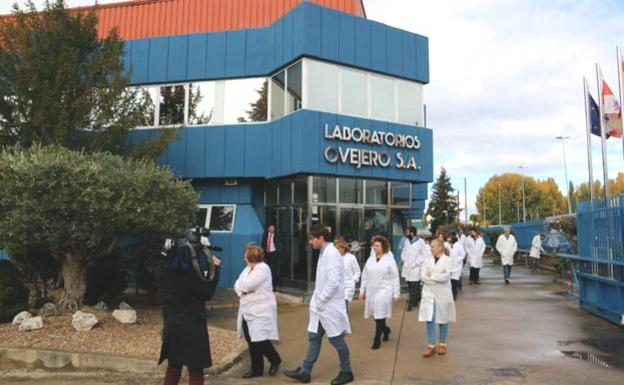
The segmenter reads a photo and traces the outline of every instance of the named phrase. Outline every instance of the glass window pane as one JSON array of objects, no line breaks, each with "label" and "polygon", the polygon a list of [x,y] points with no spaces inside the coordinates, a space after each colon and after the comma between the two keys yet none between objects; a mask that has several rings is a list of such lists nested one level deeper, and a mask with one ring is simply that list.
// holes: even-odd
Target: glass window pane
[{"label": "glass window pane", "polygon": [[410,188],[409,183],[403,182],[391,182],[392,204],[393,205],[410,207]]},{"label": "glass window pane", "polygon": [[266,184],[266,204],[269,205],[276,205],[277,203],[278,190],[278,186],[277,182],[271,181]]},{"label": "glass window pane", "polygon": [[248,79],[225,80],[225,92],[224,99],[225,104],[224,111],[224,123],[238,123],[266,121],[267,117],[267,83],[265,78],[252,78]]},{"label": "glass window pane", "polygon": [[348,178],[341,178],[339,182],[339,195],[341,203],[363,203],[363,181],[358,179]]},{"label": "glass window pane", "polygon": [[196,225],[198,225],[202,227],[206,227],[207,225],[207,220],[206,222],[207,216],[208,208],[204,207],[197,209],[196,216],[195,226]]},{"label": "glass window pane", "polygon": [[308,105],[310,109],[328,112],[338,113],[338,74],[339,68],[335,65],[312,60],[308,60],[308,96],[309,98]]},{"label": "glass window pane", "polygon": [[345,69],[341,69],[341,86],[342,90],[341,95],[342,113],[350,115],[363,116],[368,116],[367,109],[367,80],[366,73],[359,71]]},{"label": "glass window pane", "polygon": [[215,82],[203,82],[199,83],[191,83],[189,91],[189,110],[188,117],[190,125],[204,125],[213,123],[215,104]]},{"label": "glass window pane", "polygon": [[387,182],[383,181],[373,180],[366,180],[366,204],[373,204],[386,205],[388,202],[388,195]]},{"label": "glass window pane", "polygon": [[291,205],[292,201],[291,185],[291,181],[292,180],[288,179],[287,180],[283,180],[279,181],[279,204],[282,205]]},{"label": "glass window pane", "polygon": [[300,61],[287,69],[287,92],[286,96],[287,100],[286,109],[287,107],[286,114],[297,110],[301,108],[302,96],[302,65]]},{"label": "glass window pane", "polygon": [[423,123],[421,119],[422,103],[422,85],[418,83],[397,79],[398,111],[398,121],[401,123],[413,125],[418,125],[422,126]]},{"label": "glass window pane", "polygon": [[176,85],[174,86],[166,86],[160,87],[160,99],[159,122],[160,125],[177,125],[184,124],[184,114],[186,93],[183,85]]},{"label": "glass window pane", "polygon": [[285,82],[285,71],[282,71],[271,77],[271,81],[270,85],[271,89],[271,120],[278,119],[284,115]]},{"label": "glass window pane", "polygon": [[364,227],[363,240],[365,245],[363,258],[367,258],[371,254],[370,242],[372,238],[377,235],[380,235],[388,237],[388,228],[386,213],[386,209],[365,209],[364,214]]},{"label": "glass window pane", "polygon": [[395,121],[394,107],[395,109],[395,99],[393,79],[388,78],[375,75],[370,75],[370,82],[371,108],[371,118],[390,121]]},{"label": "glass window pane", "polygon": [[294,203],[298,205],[307,205],[308,187],[308,180],[307,176],[299,176],[294,179]]},{"label": "glass window pane", "polygon": [[214,205],[211,210],[210,223],[209,229],[212,231],[232,231],[233,226],[235,206],[231,205],[218,206]]},{"label": "glass window pane", "polygon": [[151,127],[155,125],[154,118],[155,120],[155,109],[159,91],[157,87],[130,87],[129,91],[135,93],[135,98],[136,102],[140,105],[145,104],[145,111],[140,123],[140,126],[147,127]]},{"label": "glass window pane", "polygon": [[336,177],[313,176],[313,195],[312,199],[313,203],[325,202],[328,203],[336,203]]}]

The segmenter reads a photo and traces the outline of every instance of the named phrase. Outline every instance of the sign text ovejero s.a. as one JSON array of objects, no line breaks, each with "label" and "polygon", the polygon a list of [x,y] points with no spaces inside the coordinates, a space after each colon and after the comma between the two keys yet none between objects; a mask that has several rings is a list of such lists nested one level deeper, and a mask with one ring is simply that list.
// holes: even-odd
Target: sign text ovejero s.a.
[{"label": "sign text ovejero s.a.", "polygon": [[[367,149],[351,147],[345,147],[338,145],[330,145],[325,147],[323,154],[324,159],[330,163],[341,163],[350,164],[358,168],[365,166],[372,167],[394,167],[401,169],[421,170],[421,166],[417,164],[413,154],[406,153],[399,151],[392,156],[389,151],[383,150]],[[337,125],[332,128],[326,123],[324,127],[324,136],[326,140],[372,145],[395,148],[402,150],[419,150],[422,145],[417,135],[402,134]]]}]

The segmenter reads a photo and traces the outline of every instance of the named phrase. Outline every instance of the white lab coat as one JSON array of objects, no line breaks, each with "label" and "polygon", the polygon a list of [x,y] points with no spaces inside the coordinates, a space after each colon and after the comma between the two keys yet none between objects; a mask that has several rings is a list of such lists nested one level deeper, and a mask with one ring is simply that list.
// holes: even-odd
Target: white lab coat
[{"label": "white lab coat", "polygon": [[342,258],[345,270],[344,279],[345,300],[351,302],[354,296],[356,285],[360,278],[361,272],[358,261],[354,255],[350,253],[346,253]]},{"label": "white lab coat", "polygon": [[345,333],[351,333],[351,330],[346,308],[344,284],[344,267],[343,258],[339,252],[332,243],[328,243],[322,250],[318,260],[317,267],[315,287],[309,306],[309,318],[308,331],[314,333],[318,333],[318,324],[320,322],[328,337],[335,337]]},{"label": "white lab coat", "polygon": [[458,236],[458,239],[459,243],[463,246],[461,247],[465,247],[465,243],[467,238],[465,235],[465,234],[462,233],[462,234]]},{"label": "white lab coat", "polygon": [[452,245],[451,252],[451,273],[450,278],[454,280],[459,280],[461,276],[463,268],[463,263],[466,256],[466,253],[463,245],[459,241]]},{"label": "white lab coat", "polygon": [[516,240],[514,236],[510,234],[508,239],[504,234],[501,234],[498,239],[496,245],[496,250],[500,253],[501,257],[502,265],[513,265],[514,256],[517,250],[517,244]]},{"label": "white lab coat", "polygon": [[388,252],[382,256],[379,260],[374,256],[369,257],[362,272],[360,292],[365,294],[365,309],[364,314],[365,318],[373,317],[375,319],[391,318],[393,302],[393,298],[399,298],[400,294],[400,280],[397,265],[392,252]]},{"label": "white lab coat", "polygon": [[483,268],[483,255],[486,249],[485,243],[482,237],[478,236],[476,240],[472,237],[467,238],[465,247],[467,254],[467,261],[470,267],[475,268]]},{"label": "white lab coat", "polygon": [[423,239],[420,237],[412,243],[408,241],[405,245],[401,255],[401,259],[403,263],[401,275],[406,281],[411,282],[421,281],[421,266],[425,259],[430,253],[430,249]]},{"label": "white lab coat", "polygon": [[534,237],[532,241],[532,245],[529,256],[533,258],[535,258],[539,259],[540,257],[540,253],[545,253],[545,251],[542,246],[542,240],[540,235],[539,234]]},{"label": "white lab coat", "polygon": [[451,242],[445,241],[444,244],[445,249],[447,249],[449,253],[450,254],[452,247],[453,246],[449,243]]},{"label": "white lab coat", "polygon": [[[433,318],[434,303],[435,305],[435,316],[437,324],[451,323],[456,321],[456,314],[455,303],[453,299],[450,279],[450,275],[452,264],[451,258],[443,254],[436,264],[434,256],[428,257],[422,267],[422,280],[423,284],[422,293],[422,297],[419,308],[419,321],[424,322],[431,322]],[[430,278],[427,273],[431,273]]]},{"label": "white lab coat", "polygon": [[234,287],[236,294],[240,297],[237,324],[237,333],[239,338],[244,338],[242,323],[244,319],[247,323],[250,337],[252,342],[257,342],[267,340],[278,340],[277,305],[274,293],[272,288],[271,271],[268,265],[264,262],[260,262],[251,270],[249,266],[244,269],[235,283]]}]

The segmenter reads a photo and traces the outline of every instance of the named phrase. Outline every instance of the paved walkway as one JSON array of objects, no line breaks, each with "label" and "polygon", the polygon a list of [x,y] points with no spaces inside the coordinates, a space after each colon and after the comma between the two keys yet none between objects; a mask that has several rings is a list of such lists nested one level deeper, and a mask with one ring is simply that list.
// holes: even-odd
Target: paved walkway
[{"label": "paved walkway", "polygon": [[[357,384],[569,384],[624,384],[624,330],[580,310],[576,301],[559,295],[550,274],[530,274],[522,267],[515,267],[512,273],[512,285],[506,286],[501,280],[500,266],[488,265],[482,271],[482,286],[470,286],[465,283],[463,291],[457,301],[458,322],[450,327],[447,356],[425,359],[420,356],[425,344],[424,324],[417,322],[417,311],[403,314],[402,301],[395,306],[394,317],[389,324],[392,329],[391,339],[377,351],[370,350],[374,323],[362,318],[363,306],[358,300],[353,304],[351,312],[352,325],[354,334],[348,337]],[[295,368],[303,357],[306,344],[307,306],[281,306],[279,316],[281,340],[277,348],[284,360],[282,368]],[[96,381],[69,377],[41,378],[35,382],[45,385],[159,384],[161,379],[117,376],[105,376]],[[243,381],[240,377],[248,364],[246,360],[224,375],[208,379],[207,384],[289,384],[294,383],[282,375]],[[333,349],[326,340],[319,361],[313,372],[313,384],[326,384],[338,373],[337,359]],[[212,312],[212,323],[225,328],[235,328],[234,310],[219,310]],[[593,362],[567,357],[563,352],[587,352],[599,355],[589,357]],[[6,378],[0,377],[0,384],[15,384]],[[494,369],[508,369],[506,377]],[[606,368],[601,365],[612,365],[620,368]]]}]

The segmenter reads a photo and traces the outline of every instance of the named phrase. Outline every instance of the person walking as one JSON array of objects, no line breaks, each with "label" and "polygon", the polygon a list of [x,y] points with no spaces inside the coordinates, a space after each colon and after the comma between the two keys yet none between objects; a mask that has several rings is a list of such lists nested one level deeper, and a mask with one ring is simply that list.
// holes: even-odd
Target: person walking
[{"label": "person walking", "polygon": [[453,298],[455,300],[459,291],[461,283],[461,276],[464,265],[466,254],[464,247],[458,237],[456,233],[450,232],[448,238],[449,242],[451,245],[451,250],[450,254],[451,262],[451,266],[450,275]]},{"label": "person walking", "polygon": [[238,338],[243,338],[247,341],[251,362],[251,368],[243,374],[243,378],[250,378],[264,376],[264,356],[270,363],[269,374],[272,376],[276,374],[282,361],[280,356],[270,340],[279,340],[277,320],[277,305],[275,296],[273,292],[270,267],[263,261],[264,255],[262,248],[256,245],[248,244],[244,251],[244,259],[247,266],[241,273],[234,285],[235,292],[240,297],[237,324],[237,330]]},{"label": "person walking", "polygon": [[309,231],[309,242],[311,247],[320,251],[317,267],[315,288],[309,305],[308,344],[307,354],[301,365],[294,370],[283,371],[285,375],[303,383],[310,383],[312,369],[319,356],[323,336],[327,334],[329,341],[337,351],[340,363],[340,373],[331,381],[331,385],[341,385],[355,381],[351,366],[349,349],[344,338],[345,334],[350,334],[351,330],[345,304],[344,283],[344,264],[340,253],[330,241],[330,233],[326,226],[317,223]]},{"label": "person walking", "polygon": [[479,279],[480,271],[483,265],[483,257],[486,247],[485,242],[476,229],[470,229],[466,242],[466,247],[467,258],[470,270],[470,274],[469,283],[470,285],[474,284],[479,285],[481,284]]},{"label": "person walking", "polygon": [[343,236],[337,236],[334,240],[334,245],[339,251],[343,258],[342,258],[345,270],[344,279],[345,301],[348,312],[350,302],[353,300],[357,283],[360,279],[361,271],[359,264],[355,256],[349,252],[349,248]]},{"label": "person walking", "polygon": [[376,325],[372,349],[375,350],[380,348],[382,335],[384,341],[388,341],[391,330],[386,323],[386,318],[391,318],[393,303],[398,301],[400,294],[400,280],[397,265],[393,255],[390,249],[389,241],[384,236],[375,236],[372,240],[372,248],[375,254],[369,257],[364,267],[362,274],[362,281],[360,289],[359,300],[365,300],[364,318],[368,318],[373,317]]},{"label": "person walking", "polygon": [[168,363],[165,375],[164,385],[177,385],[180,379],[183,365],[188,368],[190,385],[204,385],[204,369],[212,366],[211,352],[206,319],[205,301],[209,301],[213,296],[218,284],[221,259],[211,256],[212,263],[215,267],[213,280],[202,279],[202,273],[192,266],[198,264],[192,259],[197,258],[198,252],[187,238],[178,238],[155,269],[155,279],[163,306],[163,328],[161,349],[158,365],[167,359]]},{"label": "person walking", "polygon": [[[422,296],[421,305],[419,309],[419,322],[426,322],[427,340],[428,344],[423,354],[424,357],[430,357],[437,352],[440,356],[447,353],[447,347],[448,323],[456,322],[456,314],[455,303],[453,299],[450,278],[452,262],[442,241],[436,239],[431,242],[432,255],[427,258],[423,265],[422,270],[423,291]],[[439,325],[439,332],[438,343],[436,347],[436,325]]]},{"label": "person walking", "polygon": [[496,249],[501,256],[501,263],[503,268],[503,272],[505,284],[510,284],[510,277],[513,264],[514,260],[514,256],[517,250],[517,243],[515,238],[510,232],[510,227],[505,227],[502,234],[499,237],[496,244]]},{"label": "person walking", "polygon": [[425,259],[430,253],[430,249],[423,239],[418,236],[417,229],[410,226],[405,229],[405,235],[408,241],[403,248],[401,255],[401,259],[403,263],[401,275],[406,281],[408,286],[409,296],[407,311],[412,311],[414,307],[419,306],[421,295],[421,266]]},{"label": "person walking", "polygon": [[279,267],[280,239],[276,232],[275,226],[271,224],[272,225],[267,226],[262,238],[262,248],[265,254],[265,261],[270,268],[272,276],[272,285],[274,292],[279,282]]},{"label": "person walking", "polygon": [[542,246],[542,242],[545,238],[545,234],[537,234],[532,240],[532,244],[531,249],[529,255],[529,268],[534,271],[538,271],[541,253],[546,253]]}]

